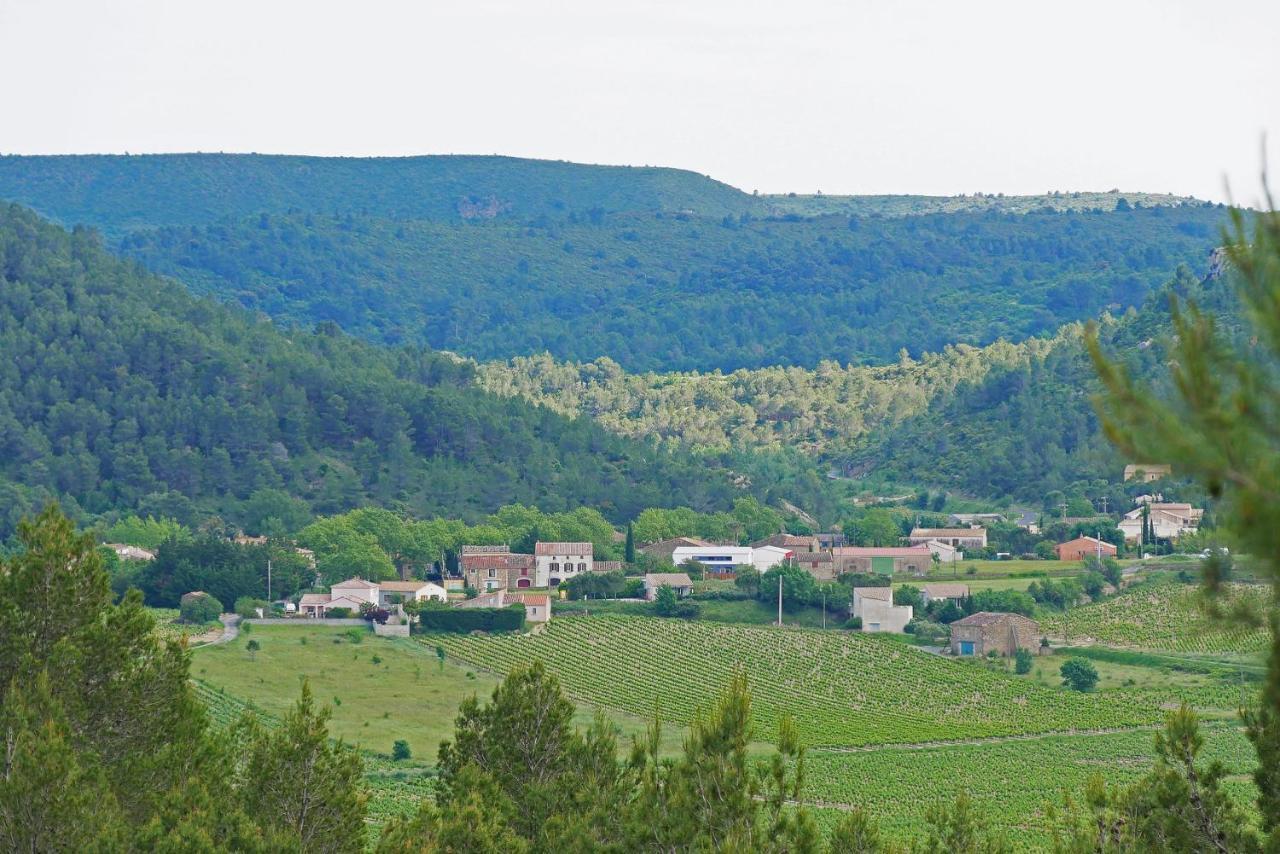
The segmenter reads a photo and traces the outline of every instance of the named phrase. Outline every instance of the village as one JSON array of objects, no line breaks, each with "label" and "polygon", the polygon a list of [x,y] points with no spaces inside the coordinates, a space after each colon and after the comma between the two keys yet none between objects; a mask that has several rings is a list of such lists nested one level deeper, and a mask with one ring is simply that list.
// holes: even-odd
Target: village
[{"label": "village", "polygon": [[[392,579],[352,576],[324,587],[317,572],[315,587],[286,599],[256,602],[238,617],[260,621],[307,620],[336,625],[368,624],[379,635],[406,637],[416,631],[540,631],[558,611],[569,617],[624,608],[629,612],[696,619],[701,606],[693,600],[750,599],[754,621],[767,612],[776,626],[795,624],[796,608],[821,596],[821,625],[870,634],[903,635],[944,655],[1009,658],[1020,650],[1037,653],[1050,644],[1031,606],[1052,602],[1061,606],[1115,594],[1138,575],[1147,547],[1161,541],[1168,544],[1197,532],[1205,511],[1188,503],[1166,502],[1160,494],[1140,494],[1122,514],[1077,519],[1015,512],[953,513],[946,527],[915,526],[894,545],[849,545],[846,532],[778,533],[744,544],[682,536],[631,544],[631,530],[614,532],[614,540],[627,542],[623,560],[600,556],[594,542],[537,541],[525,552],[503,544],[461,544],[453,568],[431,579],[404,572]],[[1051,555],[994,553],[989,530],[1013,525],[1039,537],[1042,527],[1080,532],[1052,545]],[[1144,485],[1170,475],[1167,465],[1130,466],[1124,470],[1125,480]],[[127,543],[106,544],[121,561],[153,560],[153,553]],[[1040,579],[1012,585],[997,580],[1015,566]],[[234,542],[246,546],[264,545],[267,538],[238,535]],[[315,570],[315,553],[295,545],[292,549]],[[209,596],[196,589],[183,594],[183,607]],[[810,590],[806,603],[796,584]],[[1098,536],[1082,532],[1096,523]]]}]

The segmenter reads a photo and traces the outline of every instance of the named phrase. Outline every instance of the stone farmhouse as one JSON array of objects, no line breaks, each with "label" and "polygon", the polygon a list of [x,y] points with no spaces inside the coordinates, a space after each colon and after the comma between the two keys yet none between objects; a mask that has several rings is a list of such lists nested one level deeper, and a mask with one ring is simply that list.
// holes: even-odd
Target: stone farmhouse
[{"label": "stone farmhouse", "polygon": [[534,587],[555,587],[572,577],[592,570],[594,546],[589,542],[537,542],[534,549],[535,567]]},{"label": "stone farmhouse", "polygon": [[506,546],[463,546],[459,558],[459,566],[466,586],[479,591],[489,591],[497,589],[516,590],[535,586],[535,561],[532,555],[511,553]]},{"label": "stone farmhouse", "polygon": [[1002,656],[1012,655],[1019,649],[1025,649],[1035,653],[1039,651],[1039,626],[1034,620],[1018,614],[990,612],[979,612],[951,623],[951,654],[965,656],[985,656],[992,652]]},{"label": "stone farmhouse", "polygon": [[133,560],[150,561],[155,559],[155,555],[152,551],[131,545],[118,543],[107,543],[102,547],[112,550],[120,560]]}]

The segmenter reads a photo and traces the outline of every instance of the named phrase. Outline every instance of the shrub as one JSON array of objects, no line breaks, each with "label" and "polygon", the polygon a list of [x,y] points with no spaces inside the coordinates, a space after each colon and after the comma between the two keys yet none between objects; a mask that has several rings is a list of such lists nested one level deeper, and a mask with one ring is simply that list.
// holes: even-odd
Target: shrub
[{"label": "shrub", "polygon": [[1063,664],[1060,670],[1065,685],[1076,691],[1085,692],[1091,691],[1095,687],[1099,677],[1096,669],[1091,662],[1086,659],[1078,657],[1073,657]]},{"label": "shrub", "polygon": [[358,628],[352,628],[344,632],[345,635],[351,643],[358,644],[362,642],[364,638],[364,631]]},{"label": "shrub", "polygon": [[1033,663],[1033,654],[1028,650],[1019,647],[1015,654],[1015,672],[1020,675],[1025,675],[1031,671]]},{"label": "shrub", "polygon": [[241,596],[236,599],[233,607],[236,614],[243,618],[254,618],[258,616],[257,609],[262,608],[265,614],[269,605],[266,601],[247,596]]},{"label": "shrub", "polygon": [[260,650],[261,647],[259,641],[255,639],[250,639],[246,645],[246,650],[251,654],[255,653]]},{"label": "shrub", "polygon": [[846,621],[844,627],[847,629],[857,631],[861,630],[863,626],[863,622],[861,617],[855,616]]},{"label": "shrub", "polygon": [[202,624],[217,620],[223,610],[223,604],[210,594],[200,591],[193,591],[182,596],[180,602],[180,622],[191,624]]},{"label": "shrub", "polygon": [[392,759],[396,761],[404,761],[411,759],[411,750],[407,741],[402,739],[394,741],[392,753]]},{"label": "shrub", "polygon": [[339,607],[337,608],[330,608],[325,612],[327,617],[332,618],[349,618],[353,616],[351,608]]}]

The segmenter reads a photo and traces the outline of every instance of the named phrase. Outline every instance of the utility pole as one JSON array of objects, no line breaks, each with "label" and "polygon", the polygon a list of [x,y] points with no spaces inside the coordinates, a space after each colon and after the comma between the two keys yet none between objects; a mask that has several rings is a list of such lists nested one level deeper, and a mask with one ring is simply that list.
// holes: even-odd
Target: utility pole
[{"label": "utility pole", "polygon": [[269,604],[271,602],[272,572],[272,566],[271,559],[268,557],[267,564],[267,600]]},{"label": "utility pole", "polygon": [[780,574],[778,578],[778,597],[777,624],[780,628],[783,624],[782,617],[782,575]]},{"label": "utility pole", "polygon": [[822,627],[825,631],[826,625],[826,608],[825,604],[826,596],[826,592],[824,588],[822,595]]},{"label": "utility pole", "polygon": [[1059,507],[1061,511],[1061,518],[1065,520],[1068,507],[1068,503],[1064,501],[1065,502],[1060,503]]},{"label": "utility pole", "polygon": [[1107,512],[1108,498],[1105,494],[1101,497],[1102,509],[1104,516]]}]

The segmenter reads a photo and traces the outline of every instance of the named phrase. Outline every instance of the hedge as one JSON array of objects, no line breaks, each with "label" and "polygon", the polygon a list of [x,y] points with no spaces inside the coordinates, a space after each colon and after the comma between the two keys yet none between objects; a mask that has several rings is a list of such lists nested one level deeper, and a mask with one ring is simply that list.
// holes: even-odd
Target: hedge
[{"label": "hedge", "polygon": [[505,632],[516,631],[522,628],[525,620],[525,608],[523,604],[516,603],[503,608],[424,608],[419,614],[418,630],[427,633],[468,633],[473,631],[496,632]]}]

